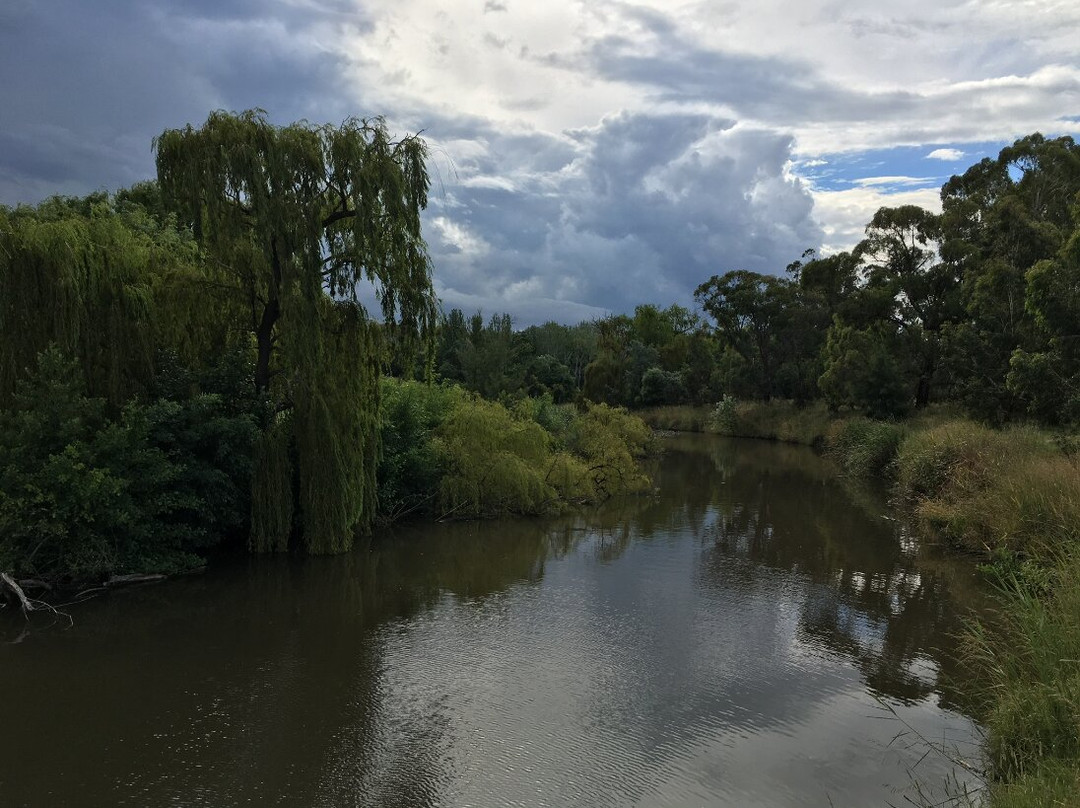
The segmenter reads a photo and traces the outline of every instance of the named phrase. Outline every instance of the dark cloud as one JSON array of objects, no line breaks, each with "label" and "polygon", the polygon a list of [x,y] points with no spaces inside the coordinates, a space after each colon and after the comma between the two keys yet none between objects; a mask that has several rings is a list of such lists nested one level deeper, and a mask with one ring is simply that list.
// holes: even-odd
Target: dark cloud
[{"label": "dark cloud", "polygon": [[[643,301],[690,303],[693,288],[712,274],[740,268],[776,273],[806,247],[820,245],[822,233],[812,219],[810,193],[784,173],[793,148],[790,138],[698,114],[618,114],[593,128],[555,134],[500,128],[475,115],[440,116],[421,104],[391,110],[397,130],[422,130],[431,141],[432,198],[426,226],[439,292],[447,306],[511,312],[522,325],[549,319],[571,322],[609,311],[627,311]],[[0,11],[0,109],[5,110],[0,142],[0,203],[36,202],[50,193],[80,193],[130,184],[153,175],[151,138],[166,128],[201,122],[210,110],[261,107],[279,124],[305,117],[318,123],[374,111],[355,107],[357,88],[344,84],[349,65],[320,39],[326,32],[371,25],[352,2],[265,3],[254,0],[174,0],[35,3],[9,0]],[[806,81],[795,65],[694,51],[642,57],[626,41],[600,40],[586,57],[590,69],[656,88],[658,95],[737,99],[744,105],[794,103]],[[661,15],[630,9],[657,36],[675,47],[675,31]],[[517,109],[526,110],[544,102],[517,99]],[[775,93],[777,99],[754,101],[754,94]]]},{"label": "dark cloud", "polygon": [[706,101],[727,106],[740,116],[791,124],[802,121],[843,120],[878,116],[889,113],[897,117],[909,113],[919,100],[917,94],[900,91],[873,94],[855,91],[823,78],[807,63],[798,60],[713,50],[696,46],[669,28],[657,27],[650,31],[656,42],[644,53],[641,44],[618,37],[605,37],[595,42],[586,57],[595,71],[606,78],[654,87],[658,98],[667,101]]},{"label": "dark cloud", "polygon": [[[5,120],[0,152],[0,203],[34,202],[51,192],[77,193],[125,185],[152,176],[151,138],[166,128],[201,122],[212,109],[266,108],[274,119],[285,122],[304,117],[343,117],[349,113],[336,99],[343,98],[338,58],[304,43],[304,35],[320,23],[340,23],[346,15],[345,3],[311,2],[301,7],[275,6],[272,18],[265,16],[267,4],[254,0],[167,2],[57,0],[49,3],[14,2],[0,14],[0,104]],[[365,24],[354,12],[346,16],[357,25]]]},{"label": "dark cloud", "polygon": [[[628,311],[643,301],[691,303],[692,290],[711,275],[738,268],[777,273],[807,247],[820,245],[823,233],[811,217],[812,201],[807,189],[784,174],[792,148],[791,138],[736,127],[732,122],[699,115],[622,115],[608,119],[597,129],[574,132],[575,153],[567,154],[564,142],[552,137],[551,152],[562,155],[564,164],[514,177],[509,188],[475,187],[476,178],[467,178],[433,206],[430,236],[437,281],[447,305],[477,304],[487,311],[508,310],[524,324],[550,317],[568,322],[578,316],[582,304],[591,310]],[[485,132],[485,158],[471,165],[514,165],[502,151],[511,152],[522,145]]]}]

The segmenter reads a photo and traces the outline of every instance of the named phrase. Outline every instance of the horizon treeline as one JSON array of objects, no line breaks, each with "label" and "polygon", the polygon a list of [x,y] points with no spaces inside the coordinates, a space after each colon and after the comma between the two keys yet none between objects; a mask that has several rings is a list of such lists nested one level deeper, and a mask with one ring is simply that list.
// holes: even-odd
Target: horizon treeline
[{"label": "horizon treeline", "polygon": [[822,257],[809,250],[776,276],[737,269],[702,281],[694,293],[701,313],[676,305],[641,304],[633,312],[568,326],[552,322],[515,331],[508,314],[466,314],[456,309],[441,315],[435,369],[438,378],[455,381],[489,398],[550,394],[556,402],[580,399],[630,407],[715,403],[727,396],[743,399],[824,400],[832,410],[845,409],[880,418],[897,417],[935,402],[955,402],[977,419],[995,424],[1027,418],[1046,425],[1069,426],[1080,422],[1080,149],[1070,136],[1050,139],[1034,133],[953,177],[941,188],[942,214],[912,206],[881,208],[867,225],[864,239],[852,250]]},{"label": "horizon treeline", "polygon": [[[203,127],[171,130],[155,141],[159,179],[117,191],[0,210],[0,566],[34,576],[177,569],[228,539],[258,551],[343,552],[378,519],[442,509],[464,514],[524,513],[641,487],[633,465],[645,441],[634,420],[611,408],[778,398],[887,418],[936,402],[955,402],[989,424],[1025,419],[1068,428],[1080,422],[1080,148],[1069,138],[1027,137],[944,184],[941,215],[914,207],[882,208],[867,226],[865,239],[852,251],[823,257],[808,252],[776,276],[737,270],[702,280],[694,295],[701,310],[644,303],[628,314],[572,325],[549,323],[516,331],[509,315],[438,311],[419,225],[428,187],[424,142],[412,136],[394,142],[380,120],[275,127],[253,112],[212,114]],[[474,395],[444,394],[409,377],[461,386]],[[358,288],[367,282],[374,289],[378,311],[368,312]]]}]

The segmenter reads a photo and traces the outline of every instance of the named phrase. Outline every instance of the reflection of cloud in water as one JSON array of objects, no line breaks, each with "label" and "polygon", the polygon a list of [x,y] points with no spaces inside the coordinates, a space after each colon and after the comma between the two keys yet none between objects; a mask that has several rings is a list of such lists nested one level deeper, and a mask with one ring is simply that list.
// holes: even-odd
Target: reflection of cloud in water
[{"label": "reflection of cloud in water", "polygon": [[[518,585],[478,602],[446,596],[428,612],[385,627],[371,739],[384,748],[377,761],[367,760],[357,785],[379,805],[408,786],[417,804],[620,805],[803,805],[808,794],[831,796],[843,805],[877,793],[883,781],[905,784],[904,765],[919,757],[886,747],[898,728],[870,720],[877,707],[855,668],[803,629],[817,597],[829,614],[828,590],[799,571],[762,567],[735,556],[725,556],[678,530],[634,537],[613,558],[608,534],[585,535],[573,554],[545,565],[544,579]],[[867,640],[864,653],[881,653],[888,620],[843,604],[832,616],[844,635]],[[967,721],[915,703],[906,709],[933,716],[935,729],[970,732]]]},{"label": "reflection of cloud in water", "polygon": [[[882,804],[890,796],[881,783],[906,784],[901,758],[914,763],[923,750],[886,749],[898,726],[876,719],[878,693],[930,737],[971,737],[971,725],[937,705],[950,703],[940,679],[963,676],[943,652],[956,619],[943,570],[901,550],[897,528],[867,496],[855,505],[824,463],[807,450],[697,438],[680,442],[658,468],[659,494],[551,519],[402,527],[364,551],[333,559],[262,558],[213,569],[205,576],[89,605],[64,637],[35,637],[4,652],[20,663],[0,666],[0,690],[22,694],[5,707],[11,724],[28,728],[7,760],[29,761],[4,797],[33,804],[34,783],[47,783],[56,804],[230,804],[247,797],[269,805],[302,799],[321,806],[608,805],[674,806],[826,804]],[[70,752],[35,727],[66,726]],[[76,658],[82,675],[67,677]],[[941,769],[919,769],[931,781]]]}]

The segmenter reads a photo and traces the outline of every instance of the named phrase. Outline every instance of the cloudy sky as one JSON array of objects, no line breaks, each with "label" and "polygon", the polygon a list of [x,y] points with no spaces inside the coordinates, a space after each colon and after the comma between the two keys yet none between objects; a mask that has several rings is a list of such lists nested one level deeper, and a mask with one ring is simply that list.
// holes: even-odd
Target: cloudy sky
[{"label": "cloudy sky", "polygon": [[277,124],[305,118],[318,123],[383,114],[398,133],[422,130],[430,145],[434,187],[425,229],[444,306],[511,312],[519,326],[548,319],[571,322],[647,302],[689,304],[694,287],[711,275],[739,268],[778,273],[807,247],[828,251],[850,247],[877,206],[914,203],[934,208],[942,181],[1032,130],[1051,135],[1080,134],[1080,3],[1070,0],[756,0],[137,0],[1,0],[0,22],[0,204],[121,187],[153,175],[151,138],[164,129],[203,121],[210,110],[262,107]]}]

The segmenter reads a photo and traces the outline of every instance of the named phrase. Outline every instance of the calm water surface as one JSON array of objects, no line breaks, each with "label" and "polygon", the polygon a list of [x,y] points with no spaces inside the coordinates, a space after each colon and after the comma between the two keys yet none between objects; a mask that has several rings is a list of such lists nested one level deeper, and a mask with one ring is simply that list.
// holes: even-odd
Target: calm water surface
[{"label": "calm water surface", "polygon": [[42,806],[869,806],[906,804],[913,778],[938,787],[954,767],[925,748],[910,730],[975,757],[975,729],[956,696],[965,668],[951,655],[959,619],[978,597],[970,563],[928,559],[873,493],[845,488],[824,461],[800,447],[687,435],[666,440],[667,452],[656,464],[657,495],[556,519],[417,526],[375,538],[370,549],[339,559],[247,559],[197,577],[115,594],[75,609],[73,629],[4,615],[0,623],[0,806]]}]

